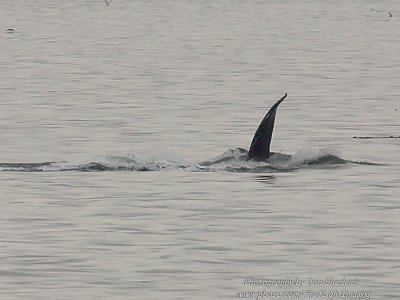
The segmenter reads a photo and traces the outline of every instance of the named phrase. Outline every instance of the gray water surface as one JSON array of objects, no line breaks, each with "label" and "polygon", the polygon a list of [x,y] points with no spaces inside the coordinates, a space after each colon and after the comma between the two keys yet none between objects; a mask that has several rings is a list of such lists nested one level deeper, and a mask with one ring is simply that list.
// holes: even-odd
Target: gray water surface
[{"label": "gray water surface", "polygon": [[[43,1],[1,0],[0,7],[0,179],[0,299],[236,299],[245,291],[267,291],[344,290],[370,292],[369,299],[398,299],[400,275],[399,160],[399,105],[400,2],[396,1],[215,1],[137,1],[115,0],[108,6],[102,1]],[[288,97],[278,108],[272,151],[293,155],[290,166],[272,168],[241,161],[226,162],[205,168],[200,162],[209,161],[234,148],[248,148],[255,130],[268,108],[287,91]],[[358,279],[359,285],[329,286],[323,284],[298,287],[272,287],[243,284],[248,277],[271,279]],[[350,163],[304,165],[307,160],[320,158],[325,152]],[[34,170],[4,165],[55,162]],[[393,16],[374,12],[370,8],[390,10]],[[94,163],[107,168],[80,168]],[[138,172],[136,165],[146,167]]]}]

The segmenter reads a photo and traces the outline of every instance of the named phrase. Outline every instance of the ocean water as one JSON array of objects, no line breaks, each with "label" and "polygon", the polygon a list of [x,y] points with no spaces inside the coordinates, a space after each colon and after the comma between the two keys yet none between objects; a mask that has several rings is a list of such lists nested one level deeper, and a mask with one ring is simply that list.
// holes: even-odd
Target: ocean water
[{"label": "ocean water", "polygon": [[[399,146],[400,1],[271,1],[113,0],[108,7],[102,0],[41,1],[2,0],[0,4],[0,181],[0,299],[241,299],[398,299],[400,292]],[[286,92],[288,96],[278,109],[272,148],[274,152],[290,155],[290,159],[259,163],[242,161],[236,148],[248,149],[253,135],[264,114]]]}]

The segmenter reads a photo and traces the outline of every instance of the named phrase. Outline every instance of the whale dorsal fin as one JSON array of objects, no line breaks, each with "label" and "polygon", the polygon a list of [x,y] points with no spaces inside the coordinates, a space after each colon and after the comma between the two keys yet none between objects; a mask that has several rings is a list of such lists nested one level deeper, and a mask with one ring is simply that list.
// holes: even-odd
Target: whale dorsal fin
[{"label": "whale dorsal fin", "polygon": [[285,95],[272,106],[261,122],[252,140],[248,155],[248,160],[253,159],[259,161],[268,159],[270,155],[270,146],[273,132],[276,113],[277,108],[282,101],[288,96],[285,92]]}]

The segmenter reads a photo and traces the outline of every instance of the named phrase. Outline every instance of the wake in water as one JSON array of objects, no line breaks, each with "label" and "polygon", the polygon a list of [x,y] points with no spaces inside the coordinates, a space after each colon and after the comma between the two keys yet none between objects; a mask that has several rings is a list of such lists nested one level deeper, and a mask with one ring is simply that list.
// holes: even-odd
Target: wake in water
[{"label": "wake in water", "polygon": [[60,161],[56,162],[30,163],[0,163],[0,171],[27,172],[46,172],[69,171],[89,172],[92,171],[152,171],[175,170],[187,168],[187,166],[179,162],[162,158],[151,158],[146,155],[141,156],[131,155],[129,156],[103,156],[88,160],[88,162],[83,161],[77,162]]},{"label": "wake in water", "polygon": [[265,173],[272,172],[284,172],[308,168],[330,168],[339,167],[348,164],[372,164],[367,162],[358,162],[346,160],[340,157],[336,151],[327,149],[322,149],[318,151],[308,150],[302,150],[293,155],[277,153],[272,153],[269,159],[264,162],[260,162],[247,159],[248,151],[241,148],[237,148],[228,150],[219,156],[215,158],[201,162],[188,164],[178,160],[160,156],[157,157],[146,155],[112,156],[102,156],[82,162],[70,162],[66,161],[35,163],[0,163],[0,171],[19,172],[57,172],[66,171],[85,172],[108,171],[177,171],[179,170],[197,172],[216,172],[220,171]]},{"label": "wake in water", "polygon": [[211,160],[202,162],[195,165],[198,169],[206,171],[218,171],[220,170],[238,172],[266,172],[289,171],[300,169],[315,167],[322,168],[327,168],[338,167],[348,163],[355,163],[353,162],[342,159],[336,151],[325,149],[319,151],[305,150],[300,151],[293,155],[278,153],[272,153],[267,162],[248,160],[248,151],[241,148],[237,148],[235,149],[231,149],[219,156]]}]

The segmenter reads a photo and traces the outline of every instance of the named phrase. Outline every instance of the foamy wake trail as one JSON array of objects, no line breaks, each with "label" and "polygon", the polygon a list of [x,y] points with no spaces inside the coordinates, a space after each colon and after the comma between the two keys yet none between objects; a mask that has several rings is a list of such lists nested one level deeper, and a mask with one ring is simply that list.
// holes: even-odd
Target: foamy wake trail
[{"label": "foamy wake trail", "polygon": [[197,163],[187,163],[180,159],[166,153],[160,153],[156,154],[150,153],[124,155],[106,155],[85,159],[78,161],[62,161],[38,163],[0,163],[0,171],[29,172],[49,172],[72,171],[84,172],[107,171],[171,171],[182,170],[196,172],[216,172],[220,171],[239,172],[252,172],[259,173],[283,171],[288,171],[301,168],[320,167],[336,165],[341,165],[347,163],[358,163],[345,160],[340,157],[338,151],[331,149],[322,149],[318,150],[304,149],[299,151],[293,155],[275,153],[265,162],[247,161],[247,150],[239,148],[234,149],[230,149],[213,159]]},{"label": "foamy wake trail", "polygon": [[284,171],[288,171],[300,168],[305,168],[311,166],[338,165],[347,163],[347,161],[341,158],[339,152],[337,150],[325,148],[319,150],[305,149],[299,150],[296,154],[292,155],[277,153],[273,153],[269,159],[265,162],[247,161],[247,150],[239,148],[235,149],[231,149],[214,159],[197,164],[198,169],[204,171],[216,171],[220,170],[242,172],[261,172]]},{"label": "foamy wake trail", "polygon": [[302,166],[319,165],[325,165],[344,164],[348,162],[341,158],[338,150],[327,148],[317,150],[311,149],[301,149],[290,158],[288,165],[289,168],[298,168]]},{"label": "foamy wake trail", "polygon": [[38,163],[0,163],[0,171],[29,172],[49,172],[72,171],[88,172],[95,171],[169,171],[187,168],[186,164],[177,160],[164,156],[156,156],[152,154],[144,154],[142,155],[129,155],[125,156],[115,155],[111,155],[97,156],[93,158],[86,159],[82,159],[78,161],[62,161]]},{"label": "foamy wake trail", "polygon": [[49,166],[49,170],[54,170],[58,168],[61,171],[73,170],[82,171],[170,171],[178,169],[187,168],[185,163],[166,157],[161,157],[148,154],[141,155],[117,156],[110,155],[102,156],[98,156],[88,161],[83,161],[76,163],[62,162],[54,163]]}]

